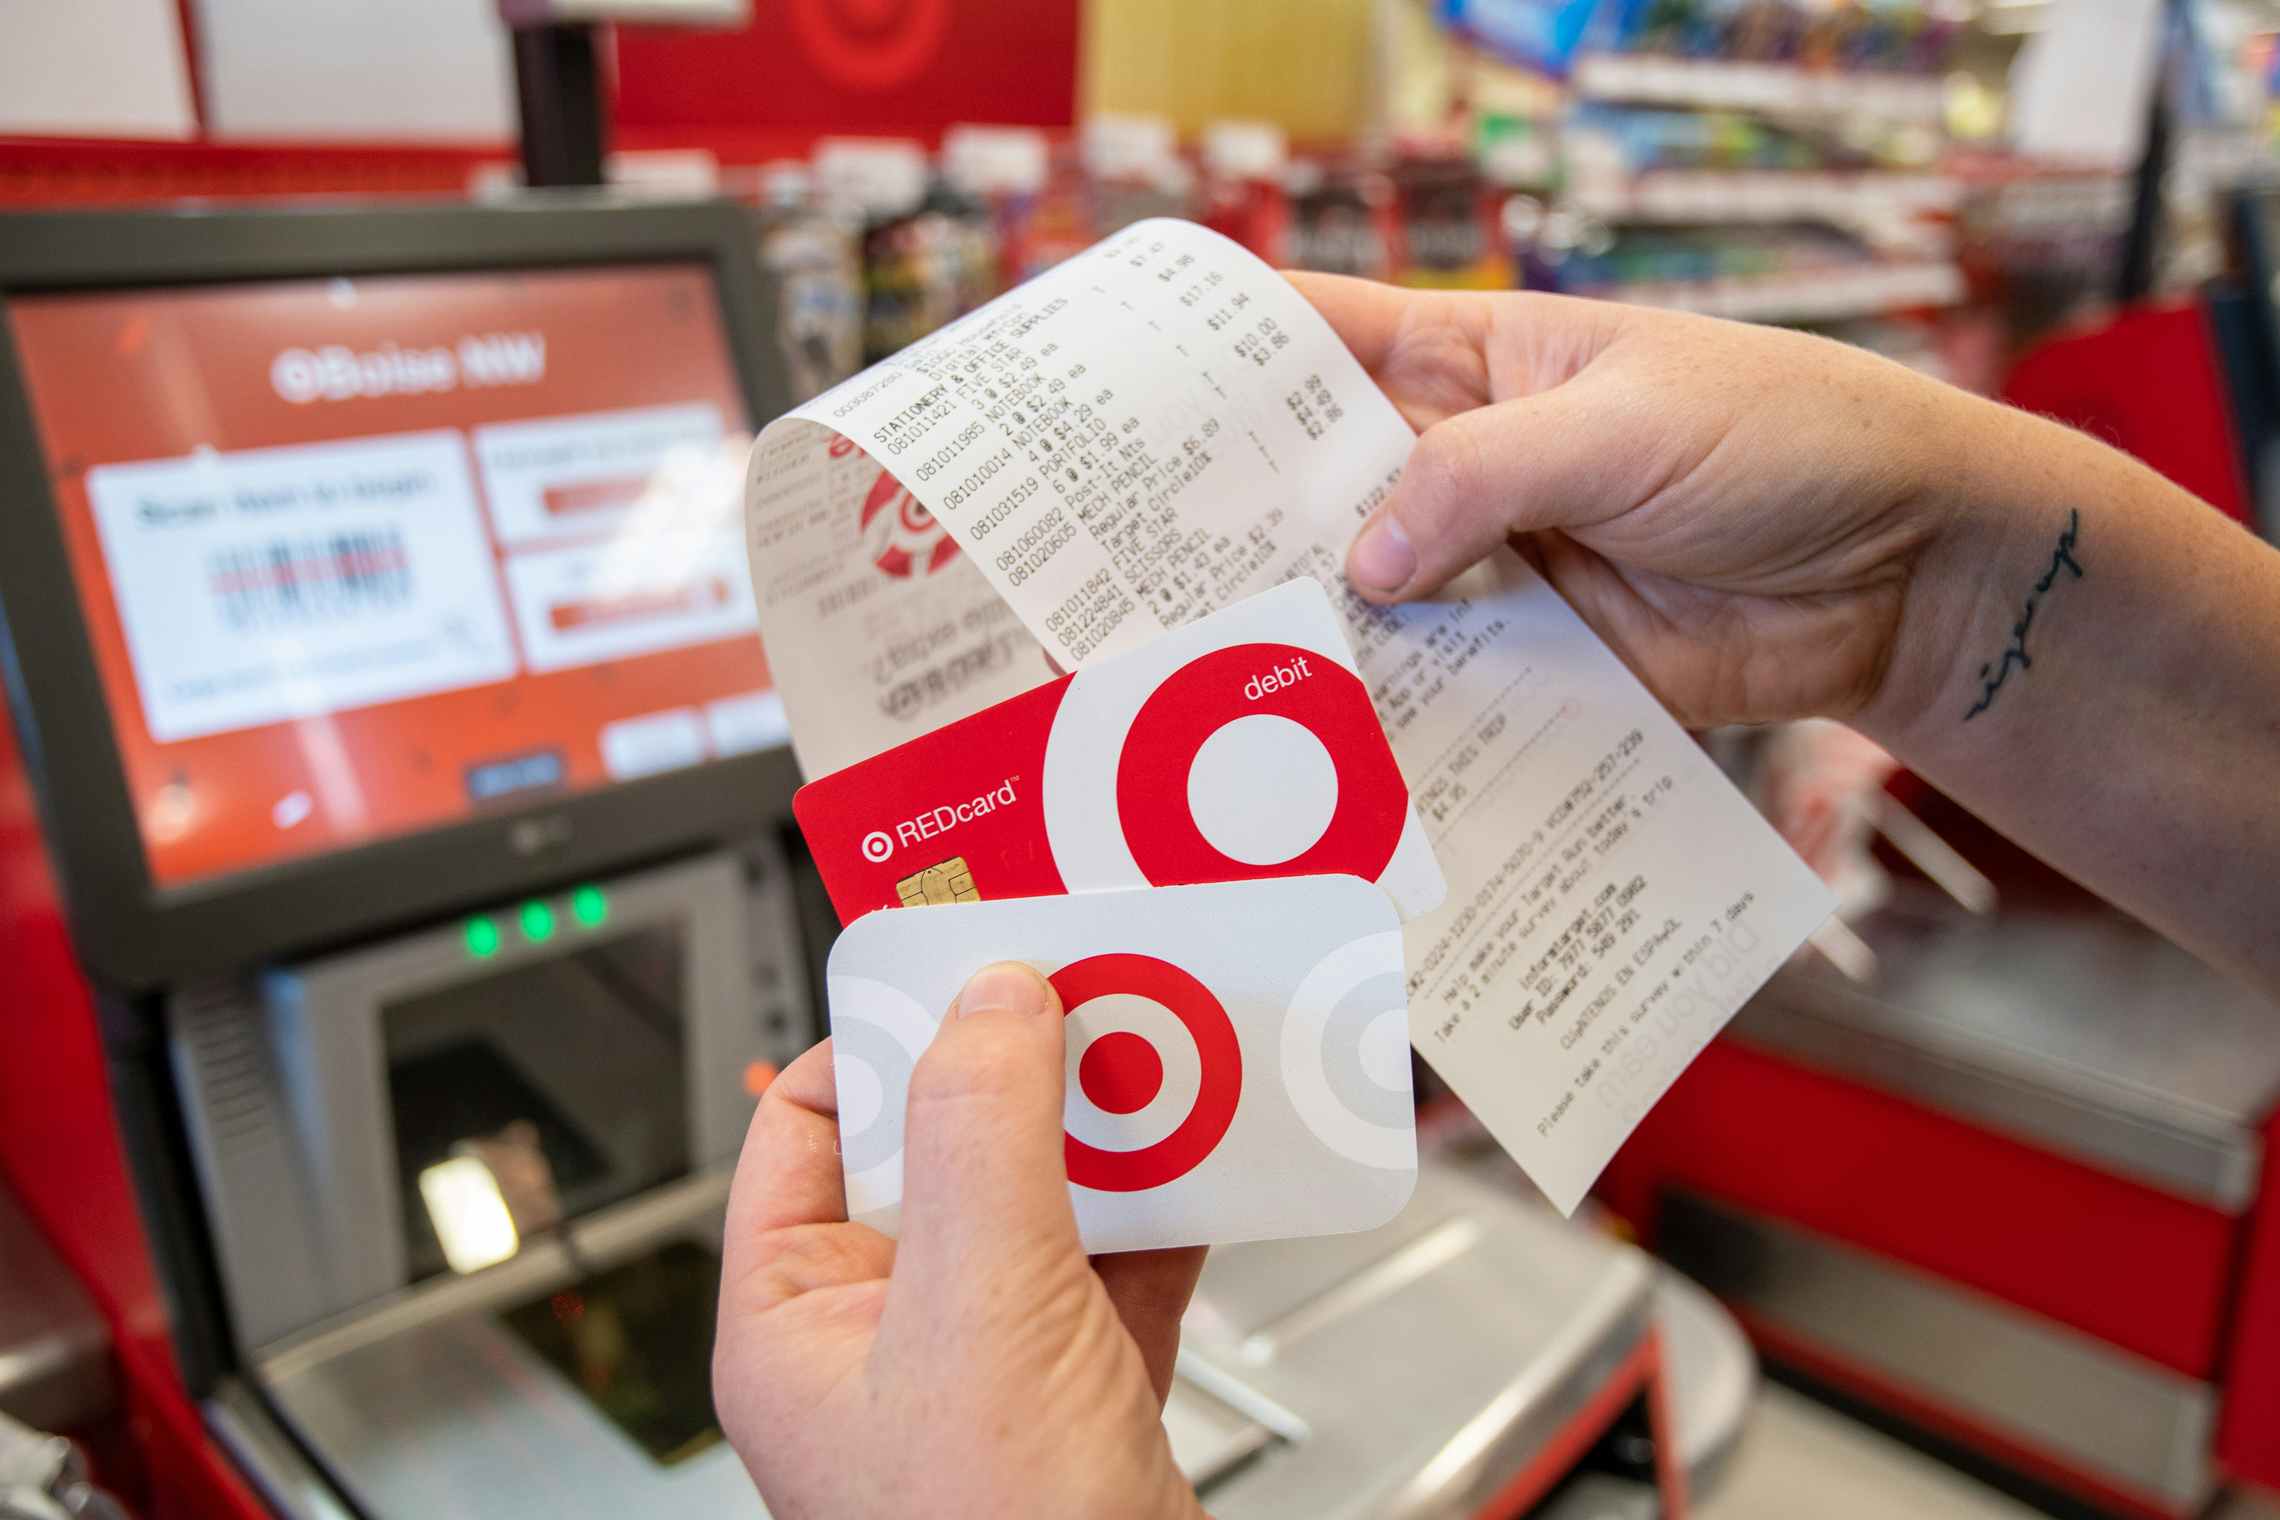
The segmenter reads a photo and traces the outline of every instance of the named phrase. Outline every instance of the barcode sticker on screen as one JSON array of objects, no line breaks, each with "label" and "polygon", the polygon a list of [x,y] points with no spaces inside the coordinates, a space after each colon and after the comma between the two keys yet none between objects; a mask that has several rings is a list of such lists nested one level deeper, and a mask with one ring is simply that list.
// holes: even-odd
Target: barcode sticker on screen
[{"label": "barcode sticker on screen", "polygon": [[209,584],[226,624],[235,629],[267,628],[326,622],[362,612],[397,607],[410,599],[412,580],[408,555],[395,529],[379,529],[219,550],[209,560]]}]

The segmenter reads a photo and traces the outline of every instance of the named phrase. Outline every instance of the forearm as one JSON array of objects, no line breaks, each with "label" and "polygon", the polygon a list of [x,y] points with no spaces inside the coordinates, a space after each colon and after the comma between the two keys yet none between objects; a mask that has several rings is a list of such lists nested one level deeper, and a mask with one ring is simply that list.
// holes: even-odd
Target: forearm
[{"label": "forearm", "polygon": [[2280,994],[2280,554],[2131,459],[2055,424],[1987,403],[1959,402],[1953,429],[1928,439],[1918,509],[1943,523],[1912,578],[1886,679],[1857,724],[1932,783],[2067,874],[2210,959]]}]

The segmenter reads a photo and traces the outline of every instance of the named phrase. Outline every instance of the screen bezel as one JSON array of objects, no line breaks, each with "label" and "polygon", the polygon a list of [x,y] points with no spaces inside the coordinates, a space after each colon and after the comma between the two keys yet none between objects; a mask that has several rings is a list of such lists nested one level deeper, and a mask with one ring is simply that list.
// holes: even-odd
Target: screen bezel
[{"label": "screen bezel", "polygon": [[785,815],[799,775],[784,747],[581,793],[560,795],[348,849],[164,888],[153,882],[71,566],[9,312],[15,297],[344,276],[472,274],[678,261],[706,265],[717,293],[725,340],[756,429],[790,405],[781,366],[769,357],[773,293],[763,286],[745,213],[725,202],[663,204],[576,193],[500,205],[333,206],[214,211],[39,213],[0,217],[0,665],[83,965],[111,983],[134,991],[244,968],[753,832]]}]

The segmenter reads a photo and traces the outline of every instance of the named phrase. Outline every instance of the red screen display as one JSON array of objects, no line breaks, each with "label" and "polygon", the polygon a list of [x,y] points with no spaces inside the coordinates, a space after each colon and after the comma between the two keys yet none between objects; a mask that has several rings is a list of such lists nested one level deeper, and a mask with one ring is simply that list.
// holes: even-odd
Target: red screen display
[{"label": "red screen display", "polygon": [[785,732],[757,639],[741,535],[741,467],[751,428],[707,270],[677,263],[576,271],[342,279],[16,298],[9,309],[78,590],[153,880],[169,887],[461,820],[473,814],[779,744]]}]

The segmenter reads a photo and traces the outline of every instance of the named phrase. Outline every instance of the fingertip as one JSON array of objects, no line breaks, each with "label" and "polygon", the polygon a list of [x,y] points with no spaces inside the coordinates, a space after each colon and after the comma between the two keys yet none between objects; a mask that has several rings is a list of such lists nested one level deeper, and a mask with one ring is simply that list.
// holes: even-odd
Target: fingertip
[{"label": "fingertip", "polygon": [[1391,601],[1397,599],[1416,577],[1418,566],[1417,550],[1404,526],[1390,510],[1381,510],[1366,523],[1348,552],[1347,573],[1350,583],[1370,601]]},{"label": "fingertip", "polygon": [[1387,359],[1400,339],[1403,323],[1418,304],[1419,293],[1361,278],[1302,271],[1283,271],[1283,277],[1320,315],[1364,368],[1373,371]]},{"label": "fingertip", "polygon": [[995,1013],[1029,1016],[1058,1011],[1058,996],[1048,980],[1030,966],[1020,962],[1004,961],[985,965],[968,980],[949,1010],[953,1018]]}]

